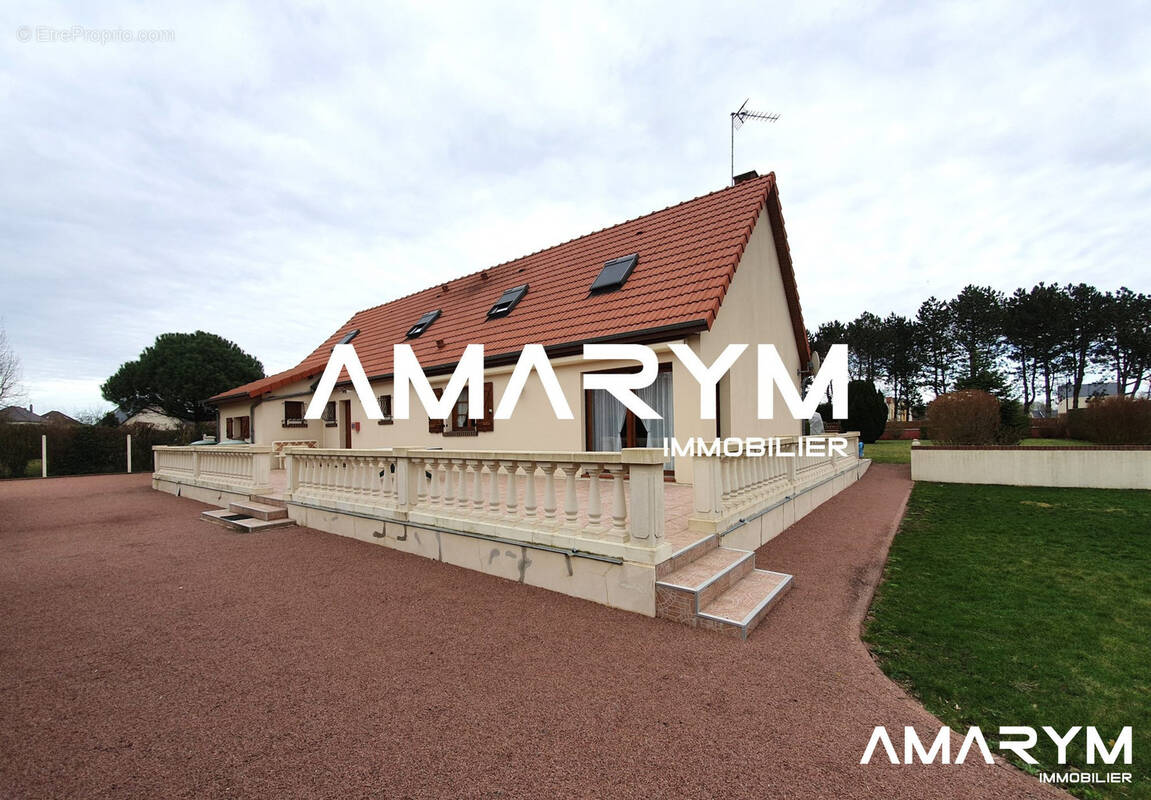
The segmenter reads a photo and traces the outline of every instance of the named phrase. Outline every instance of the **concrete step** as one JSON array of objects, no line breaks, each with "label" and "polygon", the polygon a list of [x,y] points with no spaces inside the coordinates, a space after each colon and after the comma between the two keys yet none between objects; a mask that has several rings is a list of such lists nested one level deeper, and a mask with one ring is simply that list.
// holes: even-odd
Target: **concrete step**
[{"label": "concrete step", "polygon": [[287,508],[287,503],[284,497],[277,495],[250,495],[250,501],[259,503],[265,505],[273,506],[283,508]]},{"label": "concrete step", "polygon": [[759,624],[773,606],[792,587],[793,577],[787,574],[756,569],[743,577],[728,589],[698,611],[697,626],[708,628],[743,639]]},{"label": "concrete step", "polygon": [[244,515],[267,521],[287,518],[288,514],[285,506],[278,506],[252,501],[246,502],[234,502],[229,504],[228,509],[232,513]]},{"label": "concrete step", "polygon": [[656,581],[656,616],[695,626],[697,613],[754,569],[754,552],[722,547],[717,547],[705,551],[695,559]]},{"label": "concrete step", "polygon": [[258,518],[245,514],[239,514],[229,509],[214,509],[202,512],[201,519],[232,530],[244,532],[252,532],[294,526],[296,522],[287,518],[267,520]]}]

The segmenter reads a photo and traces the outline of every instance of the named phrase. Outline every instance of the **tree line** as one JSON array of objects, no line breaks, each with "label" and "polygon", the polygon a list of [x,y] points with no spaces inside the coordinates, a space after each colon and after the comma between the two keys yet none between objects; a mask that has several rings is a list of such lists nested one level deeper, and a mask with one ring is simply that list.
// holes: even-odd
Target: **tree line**
[{"label": "tree line", "polygon": [[1019,399],[1028,414],[1036,404],[1049,413],[1059,385],[1069,385],[1070,406],[1080,408],[1082,391],[1087,375],[1102,374],[1114,379],[1118,396],[1137,395],[1146,377],[1151,386],[1151,296],[1122,287],[1115,291],[1102,291],[1085,283],[1062,285],[1040,283],[1029,289],[1018,288],[1011,296],[987,286],[967,285],[956,297],[945,301],[933,296],[923,301],[913,319],[892,312],[883,318],[867,310],[848,323],[835,320],[822,324],[811,338],[813,349],[825,357],[831,344],[846,343],[849,349],[849,368],[853,379],[881,382],[889,391],[898,412],[917,414],[922,410],[924,391],[936,396],[960,389],[982,389],[1005,399]]}]

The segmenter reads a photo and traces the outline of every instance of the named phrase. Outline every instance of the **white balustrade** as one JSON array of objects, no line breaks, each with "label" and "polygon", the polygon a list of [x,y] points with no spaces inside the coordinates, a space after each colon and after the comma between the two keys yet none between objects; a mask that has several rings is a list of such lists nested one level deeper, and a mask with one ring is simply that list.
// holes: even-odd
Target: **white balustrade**
[{"label": "white balustrade", "polygon": [[154,478],[170,480],[212,488],[248,492],[265,491],[270,488],[270,476],[273,451],[271,447],[255,445],[214,445],[210,446],[154,446]]},{"label": "white balustrade", "polygon": [[739,518],[771,506],[775,503],[804,491],[853,467],[858,461],[858,433],[851,432],[840,436],[848,441],[843,453],[833,452],[819,441],[811,448],[812,440],[830,440],[837,437],[806,437],[802,448],[797,437],[783,437],[772,440],[774,450],[768,455],[698,456],[693,458],[694,512],[690,519],[691,528],[698,530],[719,529]]},{"label": "white balustrade", "polygon": [[[333,450],[288,447],[284,450],[288,480],[287,489],[293,501],[336,510],[349,510],[401,521],[408,520],[445,528],[527,541],[558,543],[595,551],[597,541],[652,550],[663,545],[663,452],[656,449],[630,449],[619,452],[530,452],[397,449],[383,450]],[[559,507],[557,484],[562,484],[563,506]]]}]

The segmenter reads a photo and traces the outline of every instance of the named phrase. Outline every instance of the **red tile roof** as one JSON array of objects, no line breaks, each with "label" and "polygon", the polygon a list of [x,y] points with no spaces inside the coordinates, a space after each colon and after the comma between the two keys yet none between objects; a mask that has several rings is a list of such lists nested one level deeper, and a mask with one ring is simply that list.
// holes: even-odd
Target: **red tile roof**
[{"label": "red tile roof", "polygon": [[[810,358],[774,177],[771,173],[416,293],[355,314],[296,367],[214,396],[211,401],[259,396],[290,383],[321,374],[333,346],[354,329],[361,331],[352,342],[370,379],[391,375],[393,344],[408,342],[428,374],[451,369],[468,343],[483,343],[489,364],[513,360],[527,343],[542,343],[551,353],[578,352],[583,342],[611,340],[637,342],[664,340],[711,328],[759,214],[766,204],[779,256],[795,339],[803,364]],[[639,261],[626,283],[615,291],[589,296],[589,288],[606,261],[637,252]],[[505,290],[527,283],[529,290],[509,316],[489,320],[485,314]],[[443,312],[421,336],[407,341],[405,334],[424,313],[438,309]]]}]

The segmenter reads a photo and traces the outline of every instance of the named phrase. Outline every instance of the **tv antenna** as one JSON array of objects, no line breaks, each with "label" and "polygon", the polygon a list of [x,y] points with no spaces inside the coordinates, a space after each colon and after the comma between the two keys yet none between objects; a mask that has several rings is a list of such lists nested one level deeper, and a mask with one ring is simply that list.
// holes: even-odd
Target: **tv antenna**
[{"label": "tv antenna", "polygon": [[765,113],[747,109],[747,104],[751,98],[747,98],[737,111],[730,114],[731,120],[731,166],[732,186],[735,182],[734,163],[734,134],[737,129],[741,128],[747,120],[757,120],[769,122],[776,122],[781,116],[777,113]]}]

